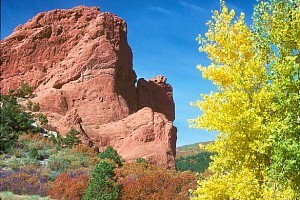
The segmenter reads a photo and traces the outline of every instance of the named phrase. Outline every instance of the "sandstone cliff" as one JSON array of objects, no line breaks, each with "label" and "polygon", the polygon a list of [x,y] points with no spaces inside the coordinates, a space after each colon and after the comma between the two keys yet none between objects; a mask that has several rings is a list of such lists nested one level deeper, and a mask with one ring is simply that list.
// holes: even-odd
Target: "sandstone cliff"
[{"label": "sandstone cliff", "polygon": [[100,12],[98,8],[82,6],[67,10],[56,10],[39,14],[25,24],[17,27],[11,35],[1,41],[2,52],[1,57],[1,75],[0,79],[1,93],[6,93],[10,89],[18,87],[22,82],[26,82],[33,87],[35,96],[31,101],[40,103],[41,112],[47,115],[50,125],[62,134],[67,133],[73,127],[85,134],[84,140],[91,142],[101,150],[108,145],[113,146],[126,161],[134,160],[139,157],[143,157],[154,163],[170,168],[175,168],[174,160],[176,145],[176,129],[172,123],[175,118],[175,108],[172,95],[172,87],[166,83],[166,78],[162,76],[155,77],[148,81],[141,79],[137,81],[132,64],[132,52],[127,42],[127,29],[125,21],[110,13]]}]

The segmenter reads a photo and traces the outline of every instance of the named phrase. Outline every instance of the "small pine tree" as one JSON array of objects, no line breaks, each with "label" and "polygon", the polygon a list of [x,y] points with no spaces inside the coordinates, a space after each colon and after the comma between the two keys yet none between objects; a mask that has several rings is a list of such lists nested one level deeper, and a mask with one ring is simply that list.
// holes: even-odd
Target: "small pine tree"
[{"label": "small pine tree", "polygon": [[9,149],[13,148],[16,143],[18,136],[25,132],[38,132],[37,128],[31,125],[34,121],[29,113],[23,112],[21,109],[21,107],[17,102],[16,98],[13,96],[4,95],[0,95],[1,102],[0,115],[0,148],[0,152],[5,152],[9,151]]},{"label": "small pine tree", "polygon": [[119,185],[113,181],[114,173],[113,168],[114,170],[114,166],[112,163],[104,162],[106,161],[101,161],[96,167],[92,175],[92,178],[86,191],[83,199],[86,200],[92,200],[90,199],[97,200],[115,200],[119,199]]},{"label": "small pine tree", "polygon": [[75,145],[81,144],[81,140],[78,138],[79,132],[77,130],[73,129],[72,129],[67,133],[66,138],[63,139],[63,143],[69,147],[71,147]]},{"label": "small pine tree", "polygon": [[123,160],[122,158],[113,147],[109,146],[103,151],[103,152],[99,154],[99,158],[102,159],[109,159],[115,162],[119,167],[122,166],[122,162]]}]

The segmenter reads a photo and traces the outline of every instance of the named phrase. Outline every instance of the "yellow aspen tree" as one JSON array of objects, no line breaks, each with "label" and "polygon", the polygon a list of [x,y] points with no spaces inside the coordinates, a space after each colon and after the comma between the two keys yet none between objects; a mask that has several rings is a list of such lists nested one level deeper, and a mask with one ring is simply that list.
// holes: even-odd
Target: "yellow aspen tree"
[{"label": "yellow aspen tree", "polygon": [[[279,98],[276,89],[280,84],[275,87],[276,78],[272,80],[270,70],[274,64],[273,60],[274,52],[271,51],[273,47],[269,40],[264,38],[267,32],[261,31],[264,27],[260,25],[269,25],[268,16],[270,16],[270,6],[258,6],[256,11],[257,27],[252,29],[245,24],[243,12],[239,17],[235,18],[235,12],[231,9],[230,12],[223,2],[221,12],[215,11],[213,15],[213,20],[208,22],[208,30],[204,37],[200,35],[198,39],[200,46],[199,50],[206,53],[211,61],[208,67],[198,66],[204,78],[211,80],[217,86],[217,91],[207,95],[201,95],[203,99],[191,104],[199,108],[203,112],[198,118],[189,120],[192,128],[204,128],[208,130],[214,130],[219,132],[216,141],[204,148],[207,150],[216,153],[212,158],[210,169],[215,174],[206,180],[198,182],[199,186],[192,194],[192,200],[205,199],[295,199],[295,192],[290,185],[275,184],[270,173],[270,168],[274,159],[274,132],[273,125],[275,117],[279,111],[277,110],[281,105],[274,103],[275,99]],[[275,0],[268,5],[276,4]],[[260,5],[267,5],[264,1]],[[296,98],[295,103],[300,102]],[[263,17],[264,21],[258,17]]]},{"label": "yellow aspen tree", "polygon": [[272,0],[270,1],[262,2],[255,8],[254,17],[254,31],[256,32],[257,44],[259,51],[263,53],[269,60],[268,67],[269,71],[268,76],[271,90],[276,94],[273,101],[273,116],[269,122],[268,121],[271,134],[272,148],[271,157],[271,161],[269,169],[269,174],[273,181],[273,185],[279,188],[283,186],[292,188],[295,192],[295,199],[300,199],[300,0]]}]

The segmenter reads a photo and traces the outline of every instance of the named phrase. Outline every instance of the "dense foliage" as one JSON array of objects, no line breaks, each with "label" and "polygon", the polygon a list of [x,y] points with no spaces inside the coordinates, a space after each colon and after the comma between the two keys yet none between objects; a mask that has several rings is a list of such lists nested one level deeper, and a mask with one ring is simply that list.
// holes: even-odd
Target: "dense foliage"
[{"label": "dense foliage", "polygon": [[17,103],[17,99],[13,96],[1,95],[0,98],[1,98],[0,125],[0,152],[6,152],[13,148],[14,147],[19,136],[20,135],[25,132],[37,132],[36,127],[33,127],[32,124],[34,121],[31,115],[21,110],[21,106]]},{"label": "dense foliage", "polygon": [[45,175],[42,174],[41,170],[36,169],[33,165],[33,167],[29,165],[29,166],[23,168],[19,168],[15,170],[11,171],[8,171],[0,170],[0,191],[10,191],[14,193],[15,194],[28,194],[32,195],[33,194],[43,196],[47,196],[48,190],[50,185],[48,181],[49,178]]},{"label": "dense foliage", "polygon": [[122,168],[123,160],[112,147],[107,147],[103,152],[99,154],[89,147],[78,144],[78,132],[72,129],[66,137],[51,138],[46,138],[39,134],[31,134],[20,132],[20,135],[14,139],[15,146],[9,152],[1,155],[0,164],[0,192],[5,191],[10,191],[16,194],[25,195],[30,195],[49,196],[56,199],[136,199],[189,199],[189,189],[196,187],[196,175],[191,172],[178,172],[161,168],[148,164],[146,160],[142,158],[137,159],[138,163],[126,164]]},{"label": "dense foliage", "polygon": [[[66,147],[64,148],[60,145],[56,144],[39,134],[21,134],[17,140],[14,148],[10,153],[1,155],[0,160],[0,191],[11,191],[17,194],[19,194],[47,196],[50,192],[53,197],[58,186],[65,190],[61,193],[57,193],[56,197],[60,195],[63,197],[70,195],[70,199],[75,199],[79,196],[82,196],[89,182],[89,175],[93,170],[95,164],[99,162],[98,154],[91,148],[83,146],[74,146],[71,148]],[[68,175],[69,178],[62,179],[58,177]],[[73,187],[68,186],[73,185]]]},{"label": "dense foliage", "polygon": [[[278,1],[273,1],[259,4],[256,9],[254,17],[257,36],[259,43],[258,49],[265,54],[268,59],[268,76],[270,84],[269,88],[273,95],[272,110],[272,116],[267,123],[271,135],[270,139],[271,147],[271,157],[269,173],[270,177],[277,182],[280,186],[287,187],[291,187],[296,193],[297,198],[300,198],[300,0]],[[278,187],[276,184],[274,187]]]},{"label": "dense foliage", "polygon": [[[66,137],[52,135],[48,139],[37,132],[40,131],[46,131],[35,126],[47,126],[48,122],[47,116],[39,112],[39,104],[31,101],[28,97],[32,97],[33,90],[26,84],[22,84],[19,89],[11,91],[10,95],[1,95],[1,125],[0,140],[1,144],[0,167],[0,187],[1,197],[10,199],[25,198],[31,199],[39,197],[27,195],[49,196],[54,199],[101,199],[105,200],[128,199],[177,199],[183,200],[189,198],[189,188],[195,189],[196,183],[196,175],[191,172],[177,172],[173,170],[167,170],[150,164],[143,158],[137,158],[136,163],[123,165],[123,160],[113,148],[109,146],[104,151],[99,154],[89,147],[81,145],[80,134],[77,130],[71,129],[66,135]],[[18,104],[18,101],[27,101],[26,107]],[[14,196],[16,194],[23,196]]]},{"label": "dense foliage", "polygon": [[22,82],[18,88],[9,90],[9,95],[12,96],[25,98],[26,97],[32,97],[33,95],[33,89],[28,83]]},{"label": "dense foliage", "polygon": [[49,196],[53,199],[57,199],[76,200],[80,200],[82,199],[89,182],[89,175],[86,174],[82,172],[73,173],[69,174],[63,173],[59,174],[55,180],[52,184],[52,186],[49,191]]},{"label": "dense foliage", "polygon": [[182,200],[189,199],[189,188],[196,188],[196,175],[191,172],[179,172],[172,170],[167,170],[154,165],[148,164],[144,162],[140,163],[124,163],[123,167],[116,169],[116,175],[118,182],[120,185],[120,199],[129,200],[147,199],[152,200],[162,199],[167,200]]},{"label": "dense foliage", "polygon": [[88,200],[92,199],[97,200],[118,200],[119,198],[119,185],[113,180],[114,178],[114,164],[106,161],[100,161],[98,165],[96,166],[89,184],[83,199]]},{"label": "dense foliage", "polygon": [[114,161],[119,167],[122,166],[122,162],[123,160],[122,158],[113,147],[109,146],[104,150],[104,151],[99,154],[99,158],[102,159],[108,159]]},{"label": "dense foliage", "polygon": [[217,91],[207,95],[202,95],[202,100],[192,104],[200,108],[203,113],[200,117],[190,121],[193,127],[219,131],[219,134],[215,143],[208,146],[204,149],[217,153],[212,158],[210,169],[214,172],[213,176],[205,181],[200,181],[198,189],[194,191],[192,199],[283,199],[295,199],[300,198],[300,126],[299,122],[300,110],[300,83],[299,78],[300,70],[299,66],[300,58],[300,0],[271,0],[260,2],[256,7],[253,17],[254,23],[251,29],[245,24],[243,12],[238,18],[234,19],[235,13],[232,9],[230,12],[223,2],[221,12],[215,11],[213,15],[213,21],[207,22],[209,29],[204,38],[199,35],[200,51],[207,53],[212,63],[207,67],[199,66],[204,78],[211,80],[217,87]]},{"label": "dense foliage", "polygon": [[176,166],[177,170],[182,171],[187,171],[189,170],[193,172],[197,172],[201,173],[208,169],[209,164],[211,161],[210,156],[213,155],[212,153],[208,152],[201,152],[195,155],[192,155],[184,157],[176,158]]},{"label": "dense foliage", "polygon": [[80,133],[78,133],[80,132],[74,129],[72,129],[67,133],[65,138],[63,138],[63,144],[69,147],[73,147],[72,146],[81,144],[81,140],[78,137]]}]

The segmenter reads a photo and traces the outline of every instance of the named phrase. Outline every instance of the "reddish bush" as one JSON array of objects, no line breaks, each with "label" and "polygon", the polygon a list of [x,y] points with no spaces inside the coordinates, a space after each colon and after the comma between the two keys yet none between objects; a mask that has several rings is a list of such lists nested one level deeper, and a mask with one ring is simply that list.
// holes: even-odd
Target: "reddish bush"
[{"label": "reddish bush", "polygon": [[67,174],[63,173],[62,173],[58,175],[56,179],[53,183],[51,188],[48,193],[51,198],[56,199],[77,200],[81,200],[84,194],[89,182],[89,178],[90,178],[87,174],[78,172],[80,173]]},{"label": "reddish bush", "polygon": [[182,200],[189,199],[189,189],[196,189],[196,182],[197,178],[195,173],[189,172],[177,172],[173,170],[168,170],[160,168],[159,167],[147,164],[139,164],[133,163],[131,164],[124,164],[123,167],[116,170],[117,177],[118,181],[121,186],[121,199],[151,199],[178,200]]}]

